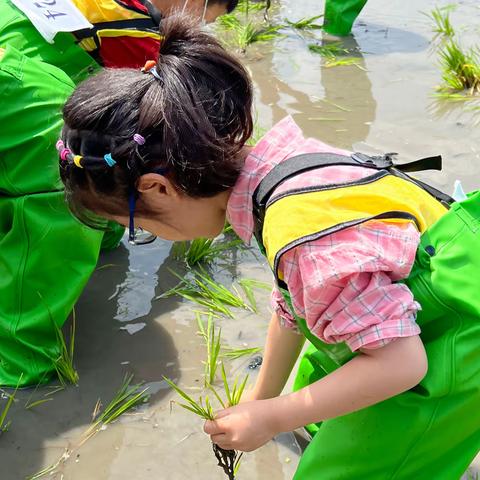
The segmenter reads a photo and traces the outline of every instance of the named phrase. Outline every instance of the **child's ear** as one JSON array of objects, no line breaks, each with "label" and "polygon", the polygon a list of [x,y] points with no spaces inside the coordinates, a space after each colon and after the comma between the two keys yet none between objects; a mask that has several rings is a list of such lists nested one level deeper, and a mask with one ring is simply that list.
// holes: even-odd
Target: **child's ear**
[{"label": "child's ear", "polygon": [[137,183],[137,189],[140,193],[145,194],[156,194],[165,195],[173,197],[177,197],[179,193],[172,181],[165,176],[154,173],[148,173],[141,176]]}]

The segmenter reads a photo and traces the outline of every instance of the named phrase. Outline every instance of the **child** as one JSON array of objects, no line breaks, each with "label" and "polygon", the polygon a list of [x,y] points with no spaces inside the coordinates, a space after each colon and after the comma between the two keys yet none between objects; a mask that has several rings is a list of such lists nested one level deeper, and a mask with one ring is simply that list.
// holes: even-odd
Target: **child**
[{"label": "child", "polygon": [[[59,146],[61,175],[71,209],[84,222],[95,227],[104,217],[129,227],[131,242],[136,243],[136,226],[172,241],[219,235],[226,217],[244,242],[255,235],[274,272],[277,286],[273,297],[275,311],[270,324],[261,373],[248,401],[220,412],[215,421],[205,423],[205,430],[220,447],[249,451],[258,448],[280,432],[316,423],[316,434],[301,460],[295,478],[299,480],[368,479],[458,479],[480,448],[480,349],[479,251],[480,243],[480,193],[472,193],[465,202],[448,205],[450,198],[392,168],[390,156],[372,158],[337,149],[303,136],[290,117],[278,123],[253,149],[244,145],[252,131],[252,87],[245,69],[211,37],[179,19],[168,23],[157,64],[149,63],[144,70],[105,71],[81,84],[64,107],[65,124]],[[302,361],[294,393],[279,396],[306,337],[312,344]],[[437,158],[420,161],[427,166],[436,166]]]},{"label": "child", "polygon": [[[55,146],[62,124],[60,109],[76,84],[102,67],[139,67],[158,50],[160,39],[158,24],[161,14],[146,0],[75,0],[76,5],[96,27],[82,31],[58,33],[51,44],[46,41],[24,13],[9,1],[0,1],[0,100],[2,107],[0,114],[0,274],[1,291],[0,312],[0,386],[33,385],[49,381],[55,373],[55,361],[60,353],[55,325],[61,328],[97,263],[100,245],[105,249],[116,247],[125,229],[112,223],[106,235],[87,229],[74,220],[63,200],[63,188],[56,165],[57,158]],[[158,0],[154,3],[168,16],[174,7],[183,7],[196,18],[210,20],[236,6],[236,0],[214,0],[207,3],[203,0]],[[47,8],[52,2],[38,2]]]}]

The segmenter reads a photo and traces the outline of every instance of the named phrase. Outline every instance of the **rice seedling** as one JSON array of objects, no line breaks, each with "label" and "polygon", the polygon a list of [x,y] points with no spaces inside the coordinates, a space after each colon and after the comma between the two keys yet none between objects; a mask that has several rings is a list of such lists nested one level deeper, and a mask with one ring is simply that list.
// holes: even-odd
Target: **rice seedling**
[{"label": "rice seedling", "polygon": [[233,14],[230,15],[225,15],[219,18],[219,25],[228,33],[228,37],[227,41],[230,43],[241,52],[245,53],[247,47],[254,43],[269,41],[281,36],[279,31],[283,26],[264,24],[258,24],[250,20],[243,22]]},{"label": "rice seedling", "polygon": [[440,61],[442,72],[443,85],[438,88],[441,93],[447,93],[464,92],[468,95],[474,95],[480,93],[480,60],[478,47],[474,47],[467,50],[463,49],[457,41],[450,39],[444,46],[440,52]]},{"label": "rice seedling", "polygon": [[75,342],[75,336],[76,318],[75,309],[72,310],[72,321],[70,329],[70,342],[68,346],[61,330],[52,319],[60,349],[60,351],[57,358],[53,359],[53,363],[60,382],[63,386],[70,384],[77,385],[78,383],[79,377],[73,363]]},{"label": "rice seedling", "polygon": [[238,281],[238,282],[249,302],[252,310],[257,313],[257,305],[256,300],[253,293],[253,288],[258,288],[266,290],[271,290],[271,285],[267,284],[267,283],[251,279],[242,279]]},{"label": "rice seedling", "polygon": [[220,242],[213,239],[203,238],[199,238],[190,242],[184,241],[175,243],[173,247],[173,256],[177,259],[184,259],[188,266],[190,267],[202,262],[206,263],[211,261],[218,257],[222,257],[226,251],[242,243],[240,239],[236,239],[226,242]]},{"label": "rice seedling", "polygon": [[285,18],[285,23],[290,27],[294,29],[303,30],[315,30],[322,29],[323,26],[314,22],[323,17],[323,13],[322,15],[313,16],[308,18],[303,18],[297,21],[291,21]]},{"label": "rice seedling", "polygon": [[97,432],[100,427],[111,423],[129,410],[146,402],[149,398],[148,387],[142,388],[143,383],[142,382],[132,385],[130,385],[133,378],[133,374],[125,376],[120,388],[105,409],[100,413],[99,403],[98,401],[94,411],[99,412],[94,417],[94,421],[90,428],[89,428],[87,436],[93,431]]},{"label": "rice seedling", "polygon": [[344,58],[340,59],[327,59],[324,65],[327,68],[335,67],[340,66],[354,66],[358,68],[363,71],[367,71],[364,67],[360,65],[358,59],[356,58]]},{"label": "rice seedling", "polygon": [[217,312],[232,318],[234,317],[232,312],[229,307],[241,308],[252,311],[253,310],[240,296],[238,291],[233,286],[233,292],[224,286],[216,282],[203,269],[193,272],[193,279],[181,278],[177,273],[170,270],[173,275],[180,279],[180,284],[156,298],[169,297],[173,295],[179,295],[188,300],[193,301],[206,308],[210,311]]},{"label": "rice seedling", "polygon": [[148,387],[142,389],[143,382],[134,385],[130,385],[134,375],[126,375],[120,388],[105,409],[101,413],[101,404],[99,399],[96,403],[92,417],[92,424],[82,435],[78,443],[72,448],[66,448],[64,452],[55,463],[26,478],[26,480],[36,480],[47,475],[53,475],[59,466],[65,463],[70,457],[74,451],[79,449],[83,444],[99,432],[105,426],[109,424],[131,409],[147,401],[148,397]]},{"label": "rice seedling", "polygon": [[3,392],[7,399],[6,403],[1,412],[0,413],[0,435],[8,430],[11,424],[11,421],[6,419],[9,411],[13,403],[20,384],[24,374],[21,374],[18,381],[15,389],[12,394],[8,394],[5,392]]},{"label": "rice seedling", "polygon": [[[270,5],[267,5],[267,2],[261,1],[240,0],[235,10],[236,12],[244,14],[248,16],[251,13],[260,12],[266,9],[266,8],[270,8]],[[231,15],[233,14],[228,14]]]},{"label": "rice seedling", "polygon": [[[215,414],[211,402],[207,394],[204,401],[201,395],[198,400],[195,400],[171,380],[163,376],[164,379],[171,387],[186,403],[177,403],[183,408],[206,420],[215,420]],[[224,450],[217,445],[212,443],[212,447],[219,466],[222,468],[229,480],[235,480],[238,470],[242,453],[232,450]],[[227,400],[225,402],[211,384],[209,388],[217,399],[222,407],[231,406],[235,405],[239,403],[247,382],[248,376],[239,384],[236,378],[232,388],[229,387],[224,367],[222,363],[222,374],[223,384]]]},{"label": "rice seedling", "polygon": [[455,5],[448,5],[444,7],[437,7],[429,13],[423,12],[429,19],[433,21],[432,31],[436,33],[436,37],[441,36],[451,38],[455,35],[455,31],[451,23],[450,18],[450,13],[455,7]]},{"label": "rice seedling", "polygon": [[241,348],[238,349],[229,347],[223,347],[224,350],[221,354],[221,356],[229,359],[230,360],[234,360],[246,356],[250,356],[255,354],[261,352],[261,347]]},{"label": "rice seedling", "polygon": [[208,318],[206,334],[207,358],[205,365],[205,387],[212,386],[215,381],[221,347],[221,327],[216,333],[211,314]]},{"label": "rice seedling", "polygon": [[57,340],[59,348],[59,354],[55,357],[50,357],[60,382],[64,387],[68,384],[78,385],[79,376],[73,364],[75,339],[76,313],[74,308],[72,311],[72,321],[70,329],[70,342],[68,346],[63,334],[62,330],[56,323],[47,304],[44,301],[43,297],[39,291],[37,293],[48,312]]},{"label": "rice seedling", "polygon": [[332,42],[330,43],[326,43],[322,45],[316,44],[310,44],[308,47],[311,52],[317,54],[321,55],[323,57],[331,58],[335,58],[340,55],[348,54],[349,50],[343,47],[342,42]]}]

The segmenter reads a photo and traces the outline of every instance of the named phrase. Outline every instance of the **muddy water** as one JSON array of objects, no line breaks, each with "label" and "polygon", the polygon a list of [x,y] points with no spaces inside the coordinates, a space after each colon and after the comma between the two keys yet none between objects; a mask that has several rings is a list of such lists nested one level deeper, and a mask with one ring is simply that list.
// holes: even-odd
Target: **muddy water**
[{"label": "muddy water", "polygon": [[[43,398],[48,389],[21,392],[11,414],[13,422],[10,432],[1,438],[0,475],[1,480],[19,480],[55,462],[67,446],[75,451],[51,478],[74,480],[134,479],[213,480],[225,478],[215,465],[208,441],[201,432],[201,421],[169,403],[173,396],[162,381],[162,375],[175,379],[195,395],[200,384],[204,351],[196,332],[191,305],[172,298],[160,300],[153,299],[174,284],[169,268],[181,271],[183,267],[172,259],[170,243],[158,241],[150,246],[130,248],[125,245],[104,257],[77,306],[77,335],[76,362],[80,376],[80,386],[53,395],[53,400],[28,411],[24,409],[25,400]],[[265,129],[287,114],[291,114],[307,133],[335,145],[370,152],[397,151],[406,160],[441,152],[445,160],[445,172],[425,175],[429,180],[448,191],[456,178],[460,179],[467,190],[478,186],[480,167],[478,133],[474,116],[454,104],[440,109],[431,97],[433,87],[441,81],[432,47],[429,20],[419,13],[448,2],[388,0],[370,0],[354,30],[354,37],[346,40],[347,47],[355,50],[359,66],[321,67],[321,58],[308,52],[307,45],[315,39],[307,35],[289,33],[287,37],[268,45],[259,45],[250,50],[245,59],[255,80],[259,125]],[[146,408],[124,417],[76,450],[79,439],[89,424],[92,411],[98,398],[107,401],[112,398],[126,371],[150,384],[153,394]],[[299,447],[291,435],[283,435],[255,453],[246,455],[238,478],[252,480],[279,480],[291,478],[298,460]],[[260,306],[258,315],[239,311],[235,320],[222,320],[224,342],[235,347],[262,345],[269,316],[268,293],[260,292],[256,295]],[[269,281],[270,275],[255,250],[236,250],[226,259],[213,266],[214,277],[226,284],[241,276]],[[477,0],[461,1],[452,18],[466,44],[473,42],[479,33],[480,9]],[[274,13],[277,18],[295,19],[320,13],[319,0],[283,0]],[[248,371],[246,359],[232,362],[231,374],[249,372],[253,381],[256,371]],[[132,335],[123,328],[127,326],[140,329]]]}]

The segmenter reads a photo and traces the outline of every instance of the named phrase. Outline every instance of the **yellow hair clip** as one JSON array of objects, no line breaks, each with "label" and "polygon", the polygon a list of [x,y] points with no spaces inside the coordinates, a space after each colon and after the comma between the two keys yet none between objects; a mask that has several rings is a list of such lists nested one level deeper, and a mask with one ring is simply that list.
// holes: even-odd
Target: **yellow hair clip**
[{"label": "yellow hair clip", "polygon": [[84,168],[83,167],[80,162],[81,162],[82,156],[78,155],[76,155],[73,157],[73,161],[76,166],[80,168]]}]

